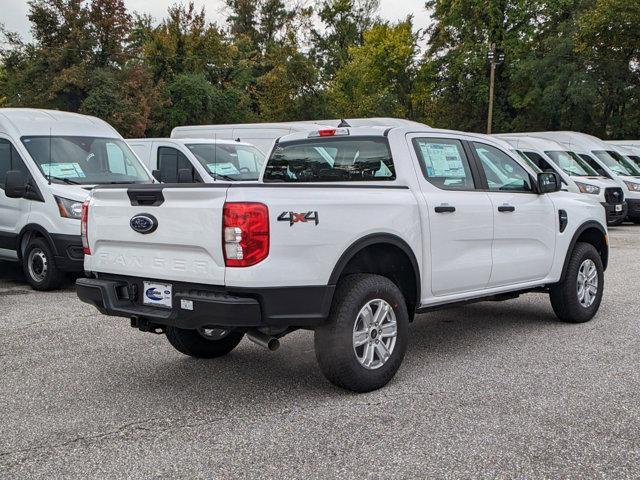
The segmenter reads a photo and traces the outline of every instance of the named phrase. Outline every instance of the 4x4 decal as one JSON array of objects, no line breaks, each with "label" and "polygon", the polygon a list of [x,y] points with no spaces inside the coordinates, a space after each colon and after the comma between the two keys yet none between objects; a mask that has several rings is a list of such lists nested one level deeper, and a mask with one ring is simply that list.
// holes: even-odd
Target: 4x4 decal
[{"label": "4x4 decal", "polygon": [[310,221],[314,221],[316,226],[319,224],[319,216],[317,211],[312,211],[304,213],[287,212],[283,212],[278,216],[278,221],[289,222],[290,226],[292,226],[297,223],[307,223]]}]

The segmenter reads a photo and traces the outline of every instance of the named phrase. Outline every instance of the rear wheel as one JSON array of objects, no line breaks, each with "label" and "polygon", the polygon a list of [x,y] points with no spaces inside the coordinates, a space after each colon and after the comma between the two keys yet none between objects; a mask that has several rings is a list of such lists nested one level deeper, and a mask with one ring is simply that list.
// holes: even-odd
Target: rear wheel
[{"label": "rear wheel", "polygon": [[63,280],[64,276],[55,265],[53,253],[47,241],[42,238],[35,238],[29,242],[22,258],[23,270],[28,282],[34,289],[44,291],[51,290],[57,288]]},{"label": "rear wheel", "polygon": [[316,357],[323,373],[329,381],[342,388],[357,392],[367,392],[381,388],[393,378],[403,360],[407,346],[409,320],[404,297],[396,285],[385,277],[367,274],[349,275],[339,283],[328,323],[315,330],[315,347]]},{"label": "rear wheel", "polygon": [[604,270],[601,258],[594,246],[586,243],[577,243],[571,255],[564,280],[550,289],[550,299],[554,311],[560,320],[573,323],[582,323],[591,320],[598,311],[602,299],[604,284]]},{"label": "rear wheel", "polygon": [[186,355],[197,358],[208,359],[220,357],[229,353],[239,344],[243,337],[244,333],[222,328],[202,328],[198,330],[192,330],[182,329],[175,327],[168,327],[166,334],[169,343],[178,351]]}]

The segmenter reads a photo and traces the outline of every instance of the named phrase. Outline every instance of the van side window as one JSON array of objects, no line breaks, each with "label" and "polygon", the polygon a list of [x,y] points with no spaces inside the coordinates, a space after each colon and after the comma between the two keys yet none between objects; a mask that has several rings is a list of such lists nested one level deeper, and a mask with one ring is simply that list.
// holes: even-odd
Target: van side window
[{"label": "van side window", "polygon": [[524,192],[532,192],[533,190],[531,179],[528,173],[517,161],[501,150],[490,145],[477,142],[473,142],[472,144],[480,160],[480,164],[487,178],[489,189],[491,191]]},{"label": "van side window", "polygon": [[413,144],[426,179],[432,184],[438,188],[446,190],[474,190],[475,186],[468,159],[463,149],[461,141],[453,139],[415,138]]},{"label": "van side window", "polygon": [[29,172],[26,166],[17,151],[9,141],[4,139],[0,139],[0,188],[4,189],[6,173],[11,170],[17,170],[22,172],[27,177],[29,176]]},{"label": "van side window", "polygon": [[201,182],[200,177],[187,157],[177,149],[170,147],[158,147],[158,171],[160,169],[161,181],[165,183],[178,183],[178,171],[182,169],[190,169],[195,182]]}]

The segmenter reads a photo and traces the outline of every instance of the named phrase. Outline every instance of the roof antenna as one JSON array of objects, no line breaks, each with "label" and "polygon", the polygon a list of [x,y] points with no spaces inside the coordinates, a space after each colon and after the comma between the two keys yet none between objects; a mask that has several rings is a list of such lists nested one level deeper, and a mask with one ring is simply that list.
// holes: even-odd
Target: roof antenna
[{"label": "roof antenna", "polygon": [[49,139],[49,161],[47,178],[48,182],[48,185],[51,185],[51,174],[52,166],[51,162],[52,158],[52,130],[50,126]]},{"label": "roof antenna", "polygon": [[338,128],[348,128],[352,126],[344,119],[341,119],[341,121],[339,125],[338,124]]}]

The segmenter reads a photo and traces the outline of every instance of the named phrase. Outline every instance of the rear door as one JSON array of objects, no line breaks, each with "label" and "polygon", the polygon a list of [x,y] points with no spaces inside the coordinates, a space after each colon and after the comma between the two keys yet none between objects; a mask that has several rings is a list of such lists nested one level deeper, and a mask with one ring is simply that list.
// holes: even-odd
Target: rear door
[{"label": "rear door", "polygon": [[454,136],[440,135],[431,138],[428,134],[417,134],[408,136],[422,173],[418,178],[426,207],[423,211],[422,221],[428,225],[429,237],[424,247],[428,249],[424,258],[430,258],[431,292],[434,297],[483,290],[489,282],[492,265],[493,217],[492,204],[487,193],[478,189],[478,173],[462,140]]},{"label": "rear door", "polygon": [[494,239],[492,248],[493,266],[489,286],[494,287],[538,280],[546,277],[550,271],[555,251],[556,229],[556,218],[555,207],[547,195],[540,195],[535,192],[533,180],[528,172],[517,161],[501,150],[493,146],[479,142],[472,142],[471,146],[484,179],[492,205],[494,220]]},{"label": "rear door", "polygon": [[[178,188],[155,185],[139,185],[126,188],[98,188],[94,190],[89,211],[88,234],[91,255],[86,256],[85,267],[91,271],[169,281],[180,281],[224,286],[225,265],[222,250],[222,213],[227,191],[225,186],[205,188]],[[149,232],[141,233],[133,228],[133,219],[142,216],[149,218],[154,228]]]}]

